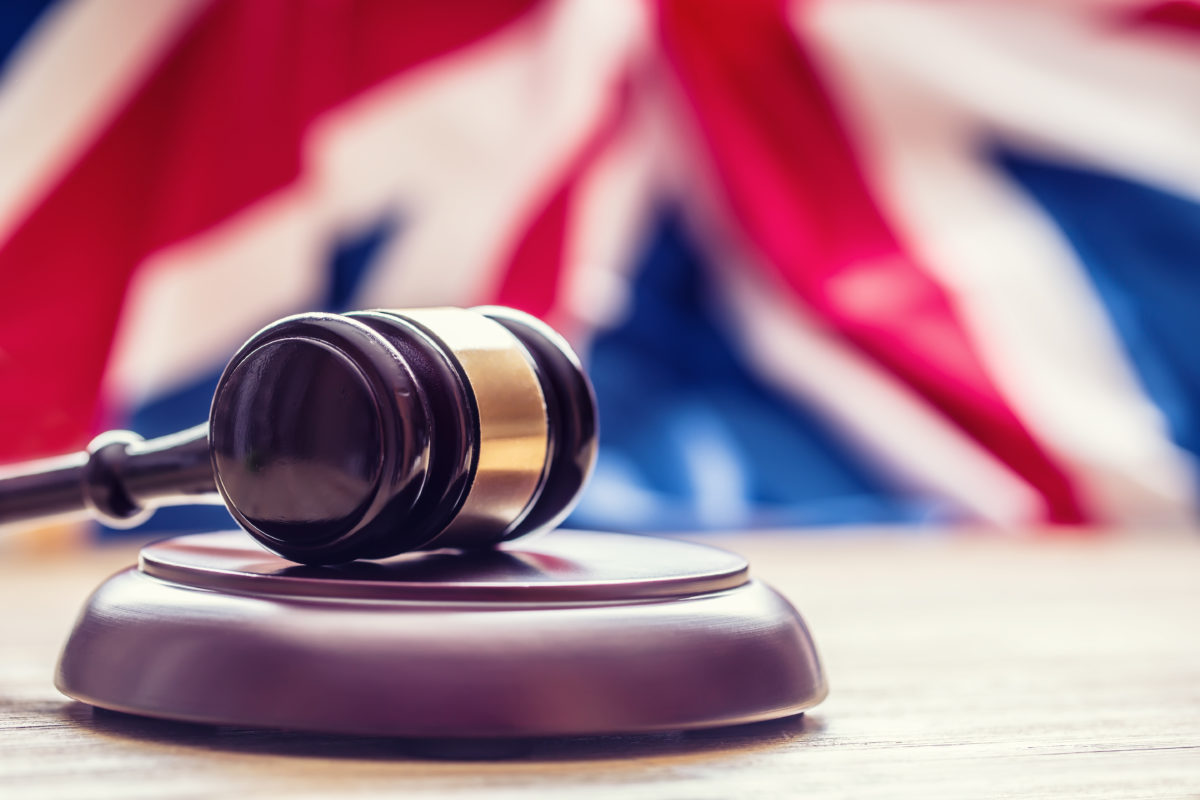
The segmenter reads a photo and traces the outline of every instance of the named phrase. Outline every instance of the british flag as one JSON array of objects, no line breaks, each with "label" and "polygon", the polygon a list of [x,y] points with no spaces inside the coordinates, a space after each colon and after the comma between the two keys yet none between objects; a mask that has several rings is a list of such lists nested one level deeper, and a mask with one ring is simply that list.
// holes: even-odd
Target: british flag
[{"label": "british flag", "polygon": [[[504,303],[535,313],[565,332],[581,352],[597,386],[603,437],[597,475],[575,517],[576,524],[644,529],[922,522],[1164,524],[1194,519],[1200,421],[1200,4],[1119,0],[823,0],[406,0],[10,0],[0,8],[0,461],[78,449],[100,427],[123,426],[153,436],[203,421],[223,361],[258,327],[298,310]],[[161,525],[210,526],[220,519],[163,515]]]}]

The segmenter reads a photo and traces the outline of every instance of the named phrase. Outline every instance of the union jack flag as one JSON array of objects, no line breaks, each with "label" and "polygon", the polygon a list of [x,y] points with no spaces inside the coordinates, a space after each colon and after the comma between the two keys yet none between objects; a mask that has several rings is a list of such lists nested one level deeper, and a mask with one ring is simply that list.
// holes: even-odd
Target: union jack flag
[{"label": "union jack flag", "polygon": [[[223,361],[259,326],[299,310],[502,303],[536,313],[564,332],[580,350],[597,386],[602,428],[601,460],[576,524],[643,529],[889,522],[1172,523],[1194,518],[1200,420],[1200,4],[1119,0],[826,0],[820,3],[755,0],[171,0],[11,0],[0,7],[0,461],[78,449],[99,428],[122,426],[153,436],[203,421]],[[196,528],[223,523],[195,512],[159,523]]]}]

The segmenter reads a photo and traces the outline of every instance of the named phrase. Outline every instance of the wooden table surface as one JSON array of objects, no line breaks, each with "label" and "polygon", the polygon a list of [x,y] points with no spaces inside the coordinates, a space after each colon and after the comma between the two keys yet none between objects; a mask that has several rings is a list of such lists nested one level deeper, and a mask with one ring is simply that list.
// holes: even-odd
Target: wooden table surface
[{"label": "wooden table surface", "polygon": [[0,561],[0,798],[189,797],[452,796],[609,798],[755,798],[986,797],[1200,798],[1200,534],[1123,535],[1049,540],[861,532],[849,535],[753,534],[705,539],[749,557],[753,571],[785,593],[807,618],[822,653],[832,685],[830,699],[801,719],[702,733],[541,741],[483,759],[435,750],[418,743],[186,726],[94,711],[59,695],[50,684],[56,653],[84,596],[104,577],[133,559],[133,548],[112,546],[52,556],[3,552]]}]

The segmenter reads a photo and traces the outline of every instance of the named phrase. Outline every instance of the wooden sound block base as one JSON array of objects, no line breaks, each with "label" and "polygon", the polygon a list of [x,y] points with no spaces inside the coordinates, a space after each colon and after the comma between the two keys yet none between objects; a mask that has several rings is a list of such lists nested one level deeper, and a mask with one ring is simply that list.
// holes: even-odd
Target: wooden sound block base
[{"label": "wooden sound block base", "polygon": [[263,551],[240,531],[187,536],[148,545],[135,566],[113,576],[92,593],[59,660],[57,687],[67,695],[98,707],[171,720],[332,733],[448,738],[527,737],[694,729],[781,718],[799,713],[823,700],[827,688],[813,643],[798,613],[775,591],[749,577],[746,562],[730,553],[690,543],[626,535],[559,531],[547,537],[481,553],[431,552],[323,568],[298,566]]}]

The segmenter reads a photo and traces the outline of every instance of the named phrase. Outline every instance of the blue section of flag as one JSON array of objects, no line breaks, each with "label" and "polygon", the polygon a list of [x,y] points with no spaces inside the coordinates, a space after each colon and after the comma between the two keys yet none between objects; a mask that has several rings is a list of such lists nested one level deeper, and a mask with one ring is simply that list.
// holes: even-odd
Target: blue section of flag
[{"label": "blue section of flag", "polygon": [[336,243],[330,262],[330,280],[326,297],[322,306],[322,310],[350,310],[358,289],[383,248],[400,232],[401,224],[398,216],[388,216],[350,237],[345,237]]},{"label": "blue section of flag", "polygon": [[943,517],[951,513],[943,505],[894,490],[869,464],[836,439],[820,419],[784,398],[758,379],[737,354],[721,318],[704,255],[694,246],[678,216],[665,213],[637,266],[631,312],[619,327],[598,337],[586,359],[596,387],[601,425],[601,450],[596,477],[571,521],[572,525],[646,530],[767,525],[832,525],[841,523],[894,522]]},{"label": "blue section of flag", "polygon": [[0,7],[0,79],[8,60],[21,44],[22,40],[53,6],[58,5],[62,0],[6,0]]},{"label": "blue section of flag", "polygon": [[[390,216],[351,235],[342,237],[334,244],[329,259],[329,280],[325,296],[313,310],[346,310],[383,247],[399,232],[400,226],[398,217]],[[211,403],[222,369],[223,363],[200,379],[143,405],[132,412],[124,426],[148,438],[168,434],[204,422],[208,417]],[[187,506],[159,509],[149,525],[166,533],[193,532],[237,527],[224,506]],[[105,534],[122,533],[104,527]]]},{"label": "blue section of flag", "polygon": [[1132,181],[1094,171],[1075,168],[1006,149],[997,155],[998,163],[1033,196],[1056,221],[1077,252],[1120,335],[1148,394],[1167,417],[1173,441],[1194,454],[1200,454],[1200,347],[1200,259],[1200,204]]}]

